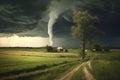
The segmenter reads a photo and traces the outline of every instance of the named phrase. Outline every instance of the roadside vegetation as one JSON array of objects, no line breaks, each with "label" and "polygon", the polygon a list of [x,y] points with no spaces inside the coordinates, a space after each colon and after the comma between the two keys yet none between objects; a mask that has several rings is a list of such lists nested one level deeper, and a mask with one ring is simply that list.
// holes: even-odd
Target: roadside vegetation
[{"label": "roadside vegetation", "polygon": [[91,63],[90,66],[91,64],[91,68],[89,68],[89,65],[84,65],[75,73],[71,79],[72,80],[88,80],[85,78],[85,74],[83,70],[83,67],[86,67],[87,69],[92,75],[95,79],[96,80],[120,80],[119,73],[120,75],[120,69],[119,71],[120,65],[120,50],[116,49],[113,49],[115,50],[111,50],[110,52],[91,52],[91,53],[89,52],[87,56],[86,54],[86,60],[87,60],[89,59]]},{"label": "roadside vegetation", "polygon": [[120,50],[115,50],[113,51],[112,51],[108,53],[103,53],[99,54],[93,59],[92,64],[93,69],[91,71],[94,76],[95,76],[96,80],[120,80],[119,73],[120,75],[120,68],[119,70],[120,66]]}]

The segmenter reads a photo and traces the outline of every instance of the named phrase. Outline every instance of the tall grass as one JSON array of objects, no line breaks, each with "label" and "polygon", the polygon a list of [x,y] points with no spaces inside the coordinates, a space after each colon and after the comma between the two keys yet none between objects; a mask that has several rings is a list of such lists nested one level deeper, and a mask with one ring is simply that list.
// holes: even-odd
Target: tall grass
[{"label": "tall grass", "polygon": [[120,51],[113,51],[109,53],[104,54],[106,53],[102,54],[100,54],[97,56],[96,57],[92,62],[92,64],[93,70],[91,71],[95,77],[96,79],[97,80],[120,80],[119,73],[120,75],[120,68],[119,70],[120,66]]},{"label": "tall grass", "polygon": [[[91,72],[91,73],[96,80],[120,80],[120,75],[119,77],[120,71],[120,50],[112,50],[111,52],[107,52],[101,53],[103,52],[99,53],[87,52],[87,54],[85,60],[85,61],[90,60],[91,60],[91,63],[92,69],[89,69],[88,66],[86,66],[88,71]],[[86,80],[83,70],[82,66],[73,76],[71,79],[72,80]]]}]

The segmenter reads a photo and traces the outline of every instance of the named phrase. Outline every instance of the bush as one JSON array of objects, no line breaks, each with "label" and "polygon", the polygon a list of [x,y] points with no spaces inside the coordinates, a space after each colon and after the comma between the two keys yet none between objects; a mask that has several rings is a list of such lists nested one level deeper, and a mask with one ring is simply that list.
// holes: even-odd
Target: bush
[{"label": "bush", "polygon": [[93,44],[93,48],[92,51],[98,51],[96,52],[101,51],[102,51],[102,49],[100,45],[99,44],[95,44],[94,46]]},{"label": "bush", "polygon": [[102,51],[109,52],[110,50],[111,49],[107,46],[103,46],[102,49]]},{"label": "bush", "polygon": [[53,52],[53,47],[51,46],[46,46],[47,52]]},{"label": "bush", "polygon": [[100,46],[102,45],[96,44],[94,45],[93,46],[92,51],[102,52],[106,52],[110,51],[110,48],[108,46],[104,45]]}]

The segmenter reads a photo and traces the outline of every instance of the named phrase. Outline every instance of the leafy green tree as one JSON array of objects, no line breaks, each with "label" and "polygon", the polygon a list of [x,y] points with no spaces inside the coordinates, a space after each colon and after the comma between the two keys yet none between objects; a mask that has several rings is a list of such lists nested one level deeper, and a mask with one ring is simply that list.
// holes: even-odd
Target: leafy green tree
[{"label": "leafy green tree", "polygon": [[82,54],[80,55],[82,55],[82,59],[86,58],[85,57],[85,49],[86,41],[92,41],[92,39],[97,35],[95,34],[99,33],[99,31],[94,25],[94,23],[98,21],[98,18],[96,16],[90,15],[87,11],[79,12],[81,11],[77,12],[76,12],[73,17],[73,20],[75,24],[76,25],[72,27],[72,35],[77,38],[81,40],[82,44],[81,46],[82,50]]}]

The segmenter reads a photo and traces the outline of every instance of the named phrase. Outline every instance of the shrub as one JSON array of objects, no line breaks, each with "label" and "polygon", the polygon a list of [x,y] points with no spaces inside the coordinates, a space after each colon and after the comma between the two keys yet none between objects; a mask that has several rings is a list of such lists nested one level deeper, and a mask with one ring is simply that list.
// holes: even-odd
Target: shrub
[{"label": "shrub", "polygon": [[53,47],[51,46],[46,46],[47,52],[53,52]]},{"label": "shrub", "polygon": [[102,49],[100,45],[99,44],[95,44],[94,46],[93,44],[93,48],[92,51],[98,51],[96,52],[101,51],[102,51]]},{"label": "shrub", "polygon": [[111,49],[107,46],[103,46],[102,49],[102,51],[109,52],[110,50]]}]

